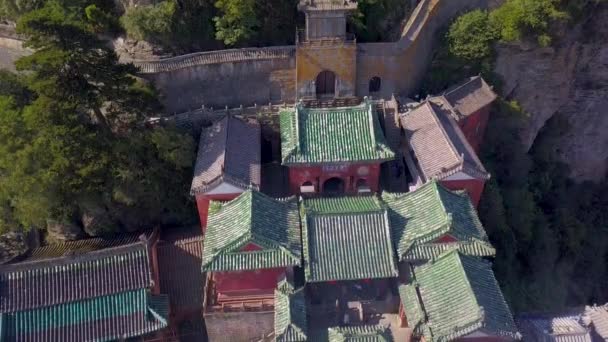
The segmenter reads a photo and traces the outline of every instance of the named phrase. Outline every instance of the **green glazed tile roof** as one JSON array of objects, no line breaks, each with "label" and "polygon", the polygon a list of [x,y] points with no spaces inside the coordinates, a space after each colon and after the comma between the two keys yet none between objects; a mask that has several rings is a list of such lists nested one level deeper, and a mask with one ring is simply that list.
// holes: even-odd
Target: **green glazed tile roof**
[{"label": "green glazed tile roof", "polygon": [[93,341],[105,341],[138,336],[165,328],[168,324],[168,311],[169,305],[167,296],[155,296],[150,294],[144,289],[131,291],[74,302],[8,314],[3,314],[1,319],[5,329],[2,341],[19,341],[23,340],[40,341],[54,340]]},{"label": "green glazed tile roof", "polygon": [[477,240],[448,243],[437,243],[415,244],[409,249],[406,252],[402,257],[403,260],[413,261],[416,260],[429,260],[437,257],[447,251],[455,249],[466,255],[479,256],[494,256],[496,252],[494,248],[488,242]]},{"label": "green glazed tile roof", "polygon": [[393,342],[394,340],[390,331],[388,328],[380,325],[375,325],[371,326],[351,326],[328,328],[328,341],[331,342]]},{"label": "green glazed tile roof", "polygon": [[417,329],[424,323],[425,315],[424,311],[418,297],[416,286],[413,284],[401,284],[399,287],[399,294],[401,301],[406,309],[407,315],[406,319],[409,327],[413,329]]},{"label": "green glazed tile roof", "polygon": [[[256,191],[250,190],[245,192],[235,199],[227,203],[212,202],[210,207],[202,259],[202,265],[203,271],[234,271],[293,266],[301,264],[301,244],[298,206],[295,198],[280,200],[274,199]],[[240,251],[250,242],[263,249],[255,251]]]},{"label": "green glazed tile roof", "polygon": [[[389,208],[389,215],[394,236],[395,246],[400,260],[410,260],[427,259],[440,254],[445,250],[455,245],[465,254],[480,256],[493,256],[495,252],[489,241],[475,209],[469,198],[465,193],[452,191],[445,188],[436,181],[431,181],[414,191],[403,194],[395,194],[385,193],[382,198]],[[459,242],[447,243],[436,243],[432,241],[448,234]]]},{"label": "green glazed tile roof", "polygon": [[304,255],[306,281],[313,282],[382,278],[393,277],[397,275],[396,267],[387,212],[381,205],[378,199],[370,197],[352,197],[350,198],[318,198],[303,201],[302,214]]},{"label": "green glazed tile roof", "polygon": [[291,111],[280,112],[280,121],[282,156],[282,164],[304,164],[327,163],[362,162],[390,160],[394,158],[394,152],[389,148],[379,124],[377,116],[370,102],[359,106],[323,109],[298,107]]},{"label": "green glazed tile roof", "polygon": [[[427,342],[440,342],[453,340],[479,330],[493,335],[515,339],[519,337],[513,318],[492,271],[491,264],[487,261],[477,257],[463,255],[456,251],[452,251],[442,255],[437,259],[420,266],[415,266],[413,270],[414,281],[401,289],[400,294],[408,321],[411,316],[414,323],[421,322],[416,328],[417,334],[424,334]],[[417,287],[417,293],[413,288]]]},{"label": "green glazed tile roof", "polygon": [[300,342],[307,341],[307,329],[306,302],[303,288],[295,290],[292,284],[282,280],[275,292],[275,335],[276,341],[285,342]]}]

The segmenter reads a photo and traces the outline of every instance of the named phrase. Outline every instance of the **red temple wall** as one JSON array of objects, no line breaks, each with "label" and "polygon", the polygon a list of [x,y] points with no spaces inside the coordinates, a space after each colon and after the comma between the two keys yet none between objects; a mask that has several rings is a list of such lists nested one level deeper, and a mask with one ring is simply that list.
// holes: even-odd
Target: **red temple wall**
[{"label": "red temple wall", "polygon": [[466,190],[469,195],[474,206],[477,207],[482,194],[484,188],[485,182],[484,180],[474,179],[468,180],[455,180],[441,181],[441,184],[447,188],[453,190]]},{"label": "red temple wall", "polygon": [[268,290],[272,293],[277,286],[279,279],[283,276],[286,271],[285,268],[276,268],[270,269],[234,272],[214,272],[215,287],[219,295],[228,295],[234,291],[253,292],[260,291],[267,292]]},{"label": "red temple wall", "polygon": [[344,181],[344,189],[346,193],[357,193],[356,187],[357,181],[361,179],[366,181],[368,186],[372,192],[377,192],[379,187],[380,163],[373,164],[347,164],[335,166],[302,166],[304,167],[292,166],[289,167],[289,176],[290,190],[292,194],[300,194],[300,186],[307,182],[311,182],[314,186],[317,193],[323,191],[323,185],[326,180],[336,177]]},{"label": "red temple wall", "polygon": [[231,194],[211,194],[213,195],[197,194],[196,199],[197,208],[201,225],[201,228],[204,235],[207,225],[207,219],[210,201],[212,200],[221,201],[229,201],[239,196],[241,193],[235,193]]},{"label": "red temple wall", "polygon": [[482,108],[476,112],[471,114],[465,119],[459,121],[459,125],[468,141],[475,151],[478,153],[483,140],[489,117],[489,113],[491,104]]}]

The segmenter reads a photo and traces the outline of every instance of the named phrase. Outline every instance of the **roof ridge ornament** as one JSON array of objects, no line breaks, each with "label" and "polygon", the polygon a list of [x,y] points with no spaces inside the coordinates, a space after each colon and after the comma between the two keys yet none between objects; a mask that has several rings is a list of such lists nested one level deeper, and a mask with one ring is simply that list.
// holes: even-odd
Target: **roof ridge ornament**
[{"label": "roof ridge ornament", "polygon": [[376,149],[377,145],[377,143],[375,135],[374,118],[374,112],[371,100],[368,96],[364,96],[364,101],[366,108],[366,110],[368,113],[369,126],[370,130],[369,131],[374,149]]}]

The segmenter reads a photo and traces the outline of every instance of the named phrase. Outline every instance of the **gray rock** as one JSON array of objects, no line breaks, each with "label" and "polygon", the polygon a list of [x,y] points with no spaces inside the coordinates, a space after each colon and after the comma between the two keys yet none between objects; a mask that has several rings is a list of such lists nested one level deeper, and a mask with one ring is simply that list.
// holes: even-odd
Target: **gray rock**
[{"label": "gray rock", "polygon": [[81,220],[84,231],[91,236],[102,236],[115,233],[118,229],[117,223],[113,221],[106,207],[101,204],[92,203],[81,205],[80,212],[81,210]]},{"label": "gray rock", "polygon": [[529,149],[532,145],[539,131],[550,118],[558,113],[566,118],[570,125],[569,131],[559,142],[555,149],[560,159],[570,167],[572,178],[579,181],[585,180],[600,181],[605,177],[608,170],[608,117],[605,112],[608,107],[608,21],[608,4],[598,5],[590,19],[569,32],[565,38],[555,44],[555,49],[534,48],[526,51],[516,46],[504,46],[499,48],[495,71],[502,76],[505,82],[503,95],[518,101],[524,110],[530,114],[529,125],[521,132],[524,145]]},{"label": "gray rock", "polygon": [[86,235],[82,229],[78,226],[72,222],[58,221],[49,219],[47,222],[47,239],[53,242],[60,242],[64,241],[77,240],[86,237]]},{"label": "gray rock", "polygon": [[10,231],[0,235],[0,264],[9,260],[25,252],[27,248],[27,245],[25,237],[23,233],[19,231]]}]

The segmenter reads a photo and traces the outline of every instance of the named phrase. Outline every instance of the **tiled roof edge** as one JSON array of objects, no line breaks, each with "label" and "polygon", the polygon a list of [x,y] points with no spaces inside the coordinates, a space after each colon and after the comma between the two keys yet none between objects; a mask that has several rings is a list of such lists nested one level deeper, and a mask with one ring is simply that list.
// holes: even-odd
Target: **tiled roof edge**
[{"label": "tiled roof edge", "polygon": [[60,265],[72,264],[76,263],[89,261],[107,257],[111,257],[117,254],[127,254],[143,248],[147,256],[149,253],[147,241],[139,241],[130,244],[102,249],[80,254],[70,255],[54,258],[26,261],[13,264],[0,265],[0,273],[6,273],[24,271],[48,267],[52,267]]}]

